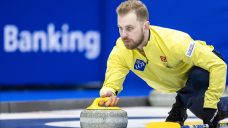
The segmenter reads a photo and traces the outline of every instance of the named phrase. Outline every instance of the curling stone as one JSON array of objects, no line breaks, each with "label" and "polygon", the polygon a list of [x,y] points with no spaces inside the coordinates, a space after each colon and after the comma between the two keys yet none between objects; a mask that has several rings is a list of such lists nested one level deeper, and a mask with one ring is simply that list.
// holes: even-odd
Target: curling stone
[{"label": "curling stone", "polygon": [[107,97],[105,98],[96,98],[90,106],[85,110],[81,112],[80,117],[80,124],[81,128],[126,128],[128,123],[128,119],[127,112],[123,110],[122,110],[118,107],[109,107],[99,106],[100,99],[101,100],[109,101],[108,100],[109,98]]}]

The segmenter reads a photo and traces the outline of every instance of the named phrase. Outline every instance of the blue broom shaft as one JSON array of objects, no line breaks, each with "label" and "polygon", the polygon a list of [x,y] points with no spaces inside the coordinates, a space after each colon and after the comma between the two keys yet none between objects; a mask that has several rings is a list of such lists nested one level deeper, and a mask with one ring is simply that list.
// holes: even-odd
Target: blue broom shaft
[{"label": "blue broom shaft", "polygon": [[183,128],[208,128],[210,127],[206,124],[201,124],[203,125],[187,125],[180,127]]},{"label": "blue broom shaft", "polygon": [[[201,124],[203,125],[187,125],[180,127],[183,128],[208,128],[210,127],[206,124]],[[219,123],[219,127],[227,127],[228,125],[228,123]]]}]

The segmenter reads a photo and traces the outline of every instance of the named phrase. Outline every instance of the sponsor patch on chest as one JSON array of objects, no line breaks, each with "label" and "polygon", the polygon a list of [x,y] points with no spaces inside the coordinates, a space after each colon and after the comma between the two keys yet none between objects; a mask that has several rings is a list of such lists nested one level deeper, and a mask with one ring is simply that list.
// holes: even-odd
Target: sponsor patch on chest
[{"label": "sponsor patch on chest", "polygon": [[161,61],[163,62],[167,62],[167,60],[166,56],[160,56]]}]

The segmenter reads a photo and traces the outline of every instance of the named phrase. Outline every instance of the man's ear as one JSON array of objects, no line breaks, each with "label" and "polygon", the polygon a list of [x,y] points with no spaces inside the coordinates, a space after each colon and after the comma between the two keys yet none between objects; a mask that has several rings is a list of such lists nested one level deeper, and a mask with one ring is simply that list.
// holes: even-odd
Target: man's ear
[{"label": "man's ear", "polygon": [[147,20],[144,24],[144,28],[145,30],[149,30],[150,28],[150,22],[148,21]]},{"label": "man's ear", "polygon": [[150,29],[150,23],[151,22],[147,21],[143,23],[143,32],[145,32],[145,29],[146,31]]}]

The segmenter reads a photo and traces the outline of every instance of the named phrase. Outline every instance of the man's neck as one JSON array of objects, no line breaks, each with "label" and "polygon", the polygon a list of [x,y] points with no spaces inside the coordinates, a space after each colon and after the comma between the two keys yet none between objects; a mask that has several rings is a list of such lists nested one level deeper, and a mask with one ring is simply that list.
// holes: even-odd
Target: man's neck
[{"label": "man's neck", "polygon": [[143,47],[146,46],[149,40],[150,36],[150,30],[146,31],[144,40],[142,41],[141,45],[137,47],[137,50],[141,52],[143,52]]}]

